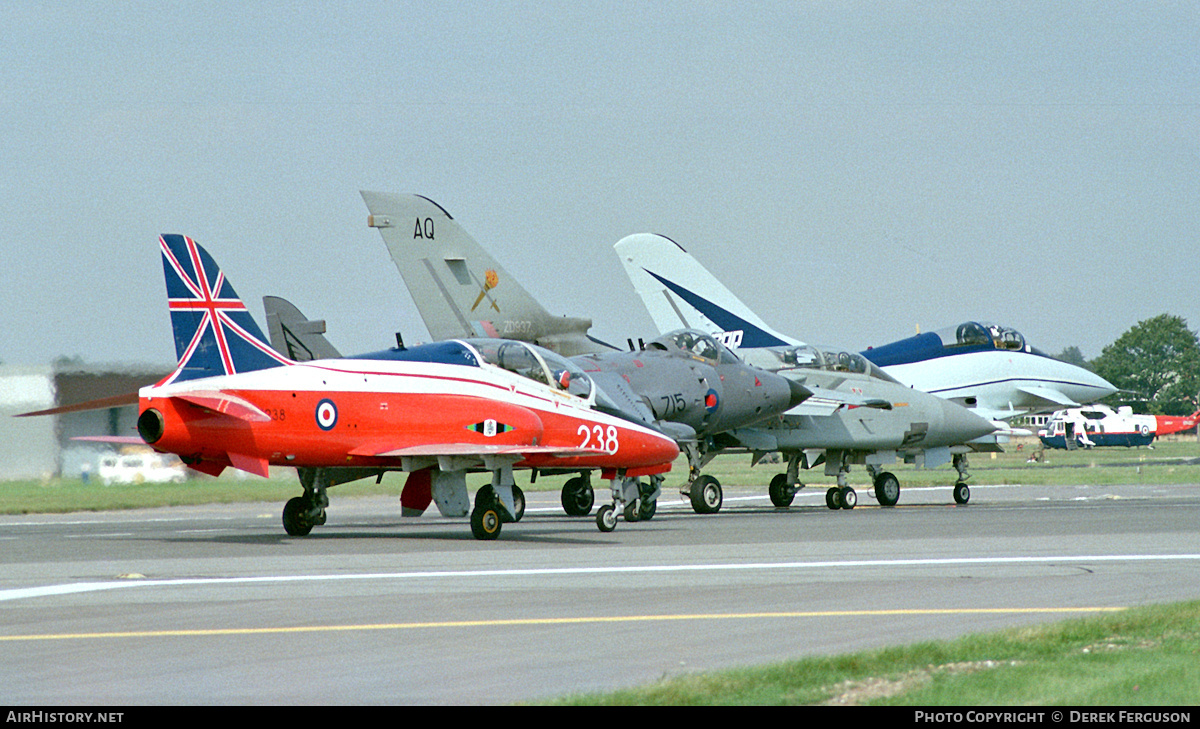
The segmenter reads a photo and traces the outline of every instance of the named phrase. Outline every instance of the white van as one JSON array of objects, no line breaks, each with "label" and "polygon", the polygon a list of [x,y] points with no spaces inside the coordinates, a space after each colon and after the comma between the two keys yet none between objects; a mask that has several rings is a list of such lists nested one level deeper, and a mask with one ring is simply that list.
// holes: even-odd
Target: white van
[{"label": "white van", "polygon": [[116,454],[102,456],[99,461],[98,475],[103,485],[152,482],[153,483],[182,483],[187,479],[186,468],[177,456],[148,452],[150,453]]}]

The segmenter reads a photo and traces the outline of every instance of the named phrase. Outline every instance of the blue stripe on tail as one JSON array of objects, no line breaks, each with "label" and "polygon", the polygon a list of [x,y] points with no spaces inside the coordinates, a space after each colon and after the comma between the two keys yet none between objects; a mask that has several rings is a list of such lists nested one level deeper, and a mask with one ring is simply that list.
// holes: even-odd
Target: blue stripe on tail
[{"label": "blue stripe on tail", "polygon": [[719,327],[726,332],[743,331],[743,337],[740,348],[754,348],[788,346],[788,342],[754,325],[694,292],[653,272],[643,268],[643,270],[673,292]]}]

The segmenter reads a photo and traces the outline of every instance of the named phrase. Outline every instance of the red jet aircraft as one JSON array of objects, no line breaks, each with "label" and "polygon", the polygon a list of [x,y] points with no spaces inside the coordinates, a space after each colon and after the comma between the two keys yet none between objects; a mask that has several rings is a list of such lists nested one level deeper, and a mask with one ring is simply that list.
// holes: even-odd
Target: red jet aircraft
[{"label": "red jet aircraft", "polygon": [[273,350],[218,266],[204,248],[182,235],[163,235],[160,241],[179,365],[167,378],[139,391],[138,435],[156,451],[178,454],[189,467],[214,476],[230,466],[266,477],[271,465],[296,467],[305,493],[286,503],[282,522],[289,535],[302,536],[325,521],[326,487],[392,470],[409,471],[409,485],[426,489],[445,516],[465,516],[470,508],[466,472],[492,471],[492,484],[479,489],[471,515],[472,533],[479,539],[496,539],[504,521],[519,521],[525,503],[512,478],[513,468],[598,469],[613,482],[613,504],[602,507],[596,521],[602,531],[611,531],[628,492],[637,495],[635,478],[669,471],[679,451],[675,441],[660,432],[596,409],[597,389],[579,366],[546,350],[516,341],[454,340],[370,355],[366,358],[293,362]]}]

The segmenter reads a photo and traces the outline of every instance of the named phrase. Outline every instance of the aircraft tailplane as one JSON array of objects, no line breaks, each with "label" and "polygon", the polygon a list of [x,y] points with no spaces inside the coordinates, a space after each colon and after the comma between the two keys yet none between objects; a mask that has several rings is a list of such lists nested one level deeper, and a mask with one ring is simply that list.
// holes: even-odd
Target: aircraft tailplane
[{"label": "aircraft tailplane", "polygon": [[160,243],[171,319],[178,361],[176,369],[159,384],[265,369],[292,363],[288,359],[275,352],[222,271],[205,249],[189,238],[174,233],[160,236]]}]

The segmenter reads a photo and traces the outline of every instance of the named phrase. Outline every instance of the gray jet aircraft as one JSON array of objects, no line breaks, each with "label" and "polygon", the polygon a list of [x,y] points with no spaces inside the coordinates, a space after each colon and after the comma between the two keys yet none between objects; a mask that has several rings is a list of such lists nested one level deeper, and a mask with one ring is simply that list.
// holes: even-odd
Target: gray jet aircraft
[{"label": "gray jet aircraft", "polygon": [[[899,480],[881,467],[899,458],[931,467],[951,460],[952,454],[973,449],[965,443],[991,434],[996,426],[955,404],[902,386],[857,354],[794,351],[778,368],[796,370],[789,379],[812,394],[783,415],[742,422],[724,421],[720,426],[676,438],[689,460],[689,477],[681,489],[699,514],[718,511],[723,499],[719,482],[701,470],[718,452],[733,450],[752,452],[754,464],[770,452],[782,452],[787,460],[787,471],[773,478],[769,492],[776,506],[788,506],[800,488],[799,469],[825,464],[825,473],[838,478],[838,486],[826,492],[829,508],[854,508],[858,497],[847,481],[851,464],[866,465],[874,477],[874,492],[881,505],[894,505],[899,497]],[[687,416],[672,418],[672,404],[687,378],[643,372],[625,365],[655,348],[683,350],[683,340],[668,335],[638,352],[621,353],[587,335],[591,320],[551,316],[437,204],[421,196],[362,191],[369,213],[368,224],[378,229],[432,336],[436,339],[478,335],[508,337],[528,341],[573,357],[594,375],[607,371],[597,362],[604,357],[661,424],[688,425]],[[726,348],[704,334],[726,366],[748,367]],[[771,372],[749,368],[760,380]]]},{"label": "gray jet aircraft", "polygon": [[[661,336],[637,352],[611,351],[571,358],[598,387],[597,410],[647,424],[694,448],[728,429],[742,427],[781,414],[813,397],[812,392],[793,380],[747,366],[714,339],[702,332],[681,330]],[[325,322],[308,320],[295,306],[280,297],[267,296],[263,300],[272,347],[295,362],[340,357],[336,349],[324,338]],[[649,520],[655,514],[663,478],[656,476],[647,483],[614,483],[614,498],[627,521]],[[589,515],[595,500],[588,470],[566,482],[561,496],[565,512],[573,516]],[[695,491],[693,507],[701,513],[715,512],[721,507],[722,495],[718,485]],[[407,515],[418,515],[430,504],[428,495],[421,491],[410,492],[407,484],[401,498]],[[523,511],[523,495],[514,487],[517,521]],[[387,352],[361,355],[356,358],[387,358]],[[606,530],[603,513],[596,522]],[[463,338],[468,344],[486,340]]]}]

